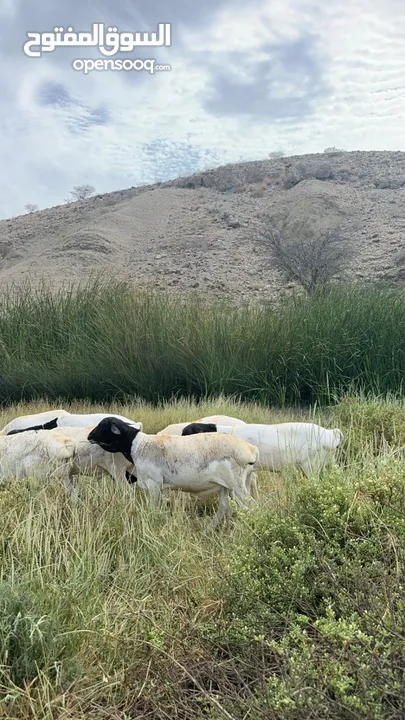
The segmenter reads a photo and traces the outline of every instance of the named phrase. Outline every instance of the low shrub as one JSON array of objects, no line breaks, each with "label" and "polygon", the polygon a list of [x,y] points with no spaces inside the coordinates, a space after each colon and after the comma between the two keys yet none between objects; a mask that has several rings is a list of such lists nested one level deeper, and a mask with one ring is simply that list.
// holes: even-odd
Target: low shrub
[{"label": "low shrub", "polygon": [[217,627],[207,629],[207,635],[239,670],[247,686],[255,688],[251,716],[298,720],[304,717],[345,719],[364,718],[376,720],[403,717],[405,697],[405,611],[404,588],[405,510],[405,470],[397,460],[382,461],[376,468],[371,462],[363,478],[352,480],[343,469],[330,471],[321,484],[309,479],[294,488],[293,498],[286,508],[261,510],[246,518],[238,539],[230,548],[226,565],[226,589],[223,578],[219,581],[224,600],[223,615]]}]

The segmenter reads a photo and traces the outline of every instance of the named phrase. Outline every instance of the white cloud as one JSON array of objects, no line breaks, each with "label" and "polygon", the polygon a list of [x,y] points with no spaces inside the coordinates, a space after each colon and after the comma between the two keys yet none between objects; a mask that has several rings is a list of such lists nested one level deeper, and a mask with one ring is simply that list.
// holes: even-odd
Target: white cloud
[{"label": "white cloud", "polygon": [[[58,51],[40,60],[29,60],[20,52],[2,58],[3,73],[0,82],[0,161],[3,171],[0,204],[1,217],[20,213],[28,201],[43,207],[62,202],[73,185],[88,182],[104,192],[131,185],[188,172],[186,145],[196,150],[195,160],[201,167],[246,159],[259,159],[275,148],[294,153],[317,152],[331,145],[352,149],[405,149],[405,83],[403,69],[405,65],[405,16],[396,0],[361,0],[326,3],[322,0],[269,0],[246,8],[228,7],[206,16],[204,30],[187,20],[181,46],[177,42],[158,59],[172,64],[172,72],[150,77],[129,78],[125,72],[94,72],[85,77],[70,68],[71,57]],[[229,79],[254,84],[259,66],[262,73],[262,95],[266,97],[266,83],[272,82],[273,102],[305,97],[315,79],[310,73],[319,73],[328,91],[313,94],[311,111],[299,117],[273,119],[270,113],[250,116],[227,108],[227,96],[222,97],[222,113],[208,112],[206,101],[221,71]],[[298,85],[286,58],[272,50],[298,41],[308,36],[318,63],[302,70]],[[58,83],[67,90],[74,102],[69,105],[40,105],[38,93],[46,82]],[[89,125],[90,113],[101,108],[108,111],[107,125]],[[18,5],[4,0],[0,1],[0,16],[12,16]],[[142,26],[150,25],[141,12]],[[17,44],[22,47],[25,28]],[[240,103],[244,103],[242,84]]]}]

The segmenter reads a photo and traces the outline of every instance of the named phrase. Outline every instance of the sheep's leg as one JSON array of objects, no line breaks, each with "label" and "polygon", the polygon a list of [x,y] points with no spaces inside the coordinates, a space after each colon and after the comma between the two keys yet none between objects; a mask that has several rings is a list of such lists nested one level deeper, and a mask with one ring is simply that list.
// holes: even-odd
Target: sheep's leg
[{"label": "sheep's leg", "polygon": [[216,528],[221,521],[228,515],[232,515],[232,509],[230,505],[229,498],[229,491],[224,487],[220,487],[219,494],[219,500],[218,509],[212,520],[212,527]]},{"label": "sheep's leg", "polygon": [[249,490],[249,481],[247,473],[249,472],[248,468],[235,467],[233,470],[232,497],[240,508],[247,509],[247,503],[252,500]]},{"label": "sheep's leg", "polygon": [[70,500],[74,503],[76,503],[78,498],[77,488],[76,487],[75,482],[77,474],[71,466],[70,464],[66,466],[67,473],[66,473],[64,478],[66,490]]},{"label": "sheep's leg", "polygon": [[152,481],[150,481],[149,480],[147,489],[150,501],[153,506],[156,507],[158,506],[161,498],[161,492],[160,488],[157,484]]},{"label": "sheep's leg", "polygon": [[124,473],[125,478],[122,478],[123,487],[125,484],[125,489],[127,490],[129,485],[130,486],[134,486],[134,484],[136,488],[137,480],[137,473],[136,468],[133,464],[132,466],[126,469]]},{"label": "sheep's leg", "polygon": [[67,482],[66,483],[66,487],[67,493],[69,497],[72,502],[76,502],[78,498],[77,491],[77,489],[73,480],[73,478],[69,478]]},{"label": "sheep's leg", "polygon": [[65,487],[69,499],[75,502],[77,501],[77,492],[76,487],[74,481],[77,474],[72,465],[70,461],[60,466],[53,471],[48,476],[48,481],[51,482],[56,477],[61,479]]},{"label": "sheep's leg", "polygon": [[249,493],[256,502],[259,500],[258,488],[257,481],[257,475],[253,470],[248,473],[246,481],[246,486]]},{"label": "sheep's leg", "polygon": [[[245,483],[247,492],[254,500],[258,502],[259,498],[257,480],[257,474],[252,470],[248,469]],[[202,491],[198,493],[195,497],[196,500],[202,500],[207,498],[217,493],[219,488],[215,487],[208,490]]]},{"label": "sheep's leg", "polygon": [[122,492],[127,493],[134,490],[137,486],[137,474],[136,469],[134,465],[124,468],[119,464],[114,463],[113,468],[114,475],[112,476],[117,486]]},{"label": "sheep's leg", "polygon": [[[248,466],[242,467],[235,463],[229,461],[224,463],[219,463],[215,473],[212,478],[212,481],[216,481],[220,487],[225,488],[229,492],[231,497],[236,501],[237,505],[241,508],[247,509],[246,501],[247,502],[252,499],[246,487]],[[211,478],[207,478],[207,480],[211,480]]]},{"label": "sheep's leg", "polygon": [[142,479],[138,472],[138,486],[142,489],[147,491],[149,498],[150,502],[154,507],[158,506],[161,498],[162,482],[157,482],[153,479],[149,478],[146,480]]}]

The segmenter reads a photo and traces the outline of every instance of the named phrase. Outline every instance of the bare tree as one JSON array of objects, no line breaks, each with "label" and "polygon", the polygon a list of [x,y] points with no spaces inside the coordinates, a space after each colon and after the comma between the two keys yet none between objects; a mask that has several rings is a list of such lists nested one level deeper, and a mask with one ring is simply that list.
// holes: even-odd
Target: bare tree
[{"label": "bare tree", "polygon": [[339,154],[345,151],[334,146],[329,147],[325,148],[323,152],[326,154]]},{"label": "bare tree", "polygon": [[34,204],[29,203],[24,206],[24,208],[29,214],[38,210],[38,206]]},{"label": "bare tree", "polygon": [[80,200],[84,200],[88,198],[95,193],[95,188],[88,184],[83,184],[85,185],[74,186],[73,190],[70,193],[71,197],[66,199],[66,202],[74,202]]},{"label": "bare tree", "polygon": [[285,155],[284,151],[280,150],[276,150],[269,153],[269,158],[272,159],[276,159],[284,157]]},{"label": "bare tree", "polygon": [[283,229],[275,229],[267,222],[258,233],[257,239],[261,245],[265,246],[270,253],[273,264],[284,276],[287,281],[292,281],[303,287],[307,295],[311,295],[326,285],[345,270],[353,254],[353,249],[348,239],[339,228],[335,228],[323,231],[317,231],[302,224],[298,232],[291,236]]}]

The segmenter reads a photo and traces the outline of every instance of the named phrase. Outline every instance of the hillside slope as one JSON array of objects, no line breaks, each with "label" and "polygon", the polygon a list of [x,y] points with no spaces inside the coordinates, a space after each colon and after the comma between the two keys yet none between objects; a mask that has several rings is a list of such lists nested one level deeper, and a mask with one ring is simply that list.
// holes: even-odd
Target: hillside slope
[{"label": "hillside slope", "polygon": [[229,165],[165,183],[96,196],[86,201],[67,204],[0,222],[0,279],[3,290],[8,283],[19,284],[27,279],[37,281],[45,278],[58,285],[66,280],[83,280],[91,273],[103,270],[141,286],[167,287],[177,292],[203,291],[218,296],[230,296],[236,301],[272,299],[290,290],[272,266],[265,248],[255,243],[254,236],[263,214],[269,212],[283,220],[292,232],[302,218],[310,218],[314,229],[326,229],[338,224],[349,234],[357,250],[351,275],[368,279],[389,279],[401,282],[405,277],[405,152],[340,152],[329,155],[309,155]]}]

